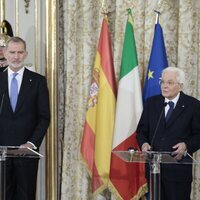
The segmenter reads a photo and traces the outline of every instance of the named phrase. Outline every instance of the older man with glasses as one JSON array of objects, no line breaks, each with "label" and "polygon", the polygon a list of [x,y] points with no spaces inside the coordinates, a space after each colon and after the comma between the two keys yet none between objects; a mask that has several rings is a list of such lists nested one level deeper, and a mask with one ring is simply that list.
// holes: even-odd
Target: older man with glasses
[{"label": "older man with glasses", "polygon": [[[137,140],[142,151],[146,152],[150,150],[162,152],[171,152],[171,153],[175,160],[180,161],[184,159],[187,154],[192,154],[200,148],[200,101],[183,93],[183,89],[185,81],[185,75],[182,69],[174,67],[169,67],[163,70],[160,82],[162,94],[151,97],[146,101],[142,115],[137,128]],[[192,176],[192,165],[181,165],[165,164],[161,166],[161,200],[190,200]],[[147,169],[146,172],[146,176],[149,181],[149,174]]]}]

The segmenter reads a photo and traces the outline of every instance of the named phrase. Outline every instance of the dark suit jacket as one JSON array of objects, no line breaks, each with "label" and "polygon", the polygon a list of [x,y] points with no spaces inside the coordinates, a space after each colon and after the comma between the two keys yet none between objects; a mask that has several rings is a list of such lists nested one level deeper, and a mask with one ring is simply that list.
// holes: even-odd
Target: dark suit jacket
[{"label": "dark suit jacket", "polygon": [[38,147],[39,147],[41,143],[49,125],[50,119],[49,98],[46,80],[45,77],[34,72],[32,72],[25,68],[16,108],[15,112],[13,112],[11,106],[9,98],[8,85],[8,77],[7,70],[1,73],[0,74],[0,145],[20,145],[29,141],[33,143]]},{"label": "dark suit jacket", "polygon": [[7,67],[0,67],[0,72],[4,72],[2,71],[6,70]]},{"label": "dark suit jacket", "polygon": [[[196,99],[181,92],[180,97],[174,110],[168,122],[165,122],[164,107],[164,99],[161,95],[155,96],[149,99],[146,103],[139,123],[137,129],[137,140],[140,147],[141,147],[143,143],[148,142],[150,145],[161,113],[163,113],[160,123],[155,136],[155,139],[152,146],[154,151],[167,151],[171,152],[175,150],[171,148],[175,145],[180,142],[185,142],[187,146],[188,153],[192,154],[200,148],[200,102]],[[192,181],[192,165],[168,165],[164,164],[161,169],[161,173],[162,177],[169,180],[186,181]]]}]

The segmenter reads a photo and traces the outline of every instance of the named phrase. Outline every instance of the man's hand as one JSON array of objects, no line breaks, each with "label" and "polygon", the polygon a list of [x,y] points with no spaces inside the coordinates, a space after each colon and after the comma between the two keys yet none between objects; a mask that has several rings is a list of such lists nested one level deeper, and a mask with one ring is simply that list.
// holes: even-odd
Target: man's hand
[{"label": "man's hand", "polygon": [[33,145],[29,143],[25,143],[25,144],[20,145],[20,148],[29,148],[33,149],[35,147]]},{"label": "man's hand", "polygon": [[179,143],[173,146],[172,148],[176,150],[172,152],[172,155],[176,157],[173,157],[177,160],[181,160],[187,150],[186,144],[184,142],[180,142],[182,143]]},{"label": "man's hand", "polygon": [[142,152],[146,152],[151,150],[151,146],[147,143],[144,143],[141,148]]}]

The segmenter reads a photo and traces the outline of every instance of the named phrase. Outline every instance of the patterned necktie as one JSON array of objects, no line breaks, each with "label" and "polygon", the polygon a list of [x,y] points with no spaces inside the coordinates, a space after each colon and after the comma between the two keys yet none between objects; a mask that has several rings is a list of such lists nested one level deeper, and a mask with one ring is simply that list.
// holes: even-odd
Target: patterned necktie
[{"label": "patterned necktie", "polygon": [[18,97],[18,83],[16,77],[18,74],[19,73],[13,73],[13,76],[11,81],[10,94],[10,100],[13,112],[15,111],[15,109]]},{"label": "patterned necktie", "polygon": [[169,108],[169,109],[166,115],[166,123],[168,121],[173,111],[174,107],[174,103],[171,101],[168,102]]}]

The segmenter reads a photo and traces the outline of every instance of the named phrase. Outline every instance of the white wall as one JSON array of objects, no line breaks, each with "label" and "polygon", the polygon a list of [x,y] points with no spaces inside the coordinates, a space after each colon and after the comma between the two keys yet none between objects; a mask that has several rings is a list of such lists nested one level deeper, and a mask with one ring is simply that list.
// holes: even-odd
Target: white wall
[{"label": "white wall", "polygon": [[22,37],[27,43],[28,56],[26,60],[27,63],[33,65],[38,73],[44,74],[45,70],[45,35],[45,1],[37,0],[31,0],[29,4],[28,11],[28,13],[25,12],[25,1],[23,0],[5,0],[5,19],[9,21],[13,29],[13,31],[14,35]]}]

